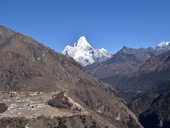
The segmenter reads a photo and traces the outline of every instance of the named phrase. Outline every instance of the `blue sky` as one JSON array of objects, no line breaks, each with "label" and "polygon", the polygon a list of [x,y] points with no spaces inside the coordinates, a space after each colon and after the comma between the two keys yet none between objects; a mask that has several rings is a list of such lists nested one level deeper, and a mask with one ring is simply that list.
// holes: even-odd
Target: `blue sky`
[{"label": "blue sky", "polygon": [[0,24],[3,25],[30,36],[44,44],[50,47],[58,52],[61,52],[67,44],[73,45],[78,38],[82,35],[86,36],[91,45],[96,48],[100,48],[103,47],[107,49],[112,52],[118,51],[121,47],[125,45],[129,47],[139,48],[140,47],[155,47],[159,42],[164,41],[170,41],[170,0],[0,0]]}]

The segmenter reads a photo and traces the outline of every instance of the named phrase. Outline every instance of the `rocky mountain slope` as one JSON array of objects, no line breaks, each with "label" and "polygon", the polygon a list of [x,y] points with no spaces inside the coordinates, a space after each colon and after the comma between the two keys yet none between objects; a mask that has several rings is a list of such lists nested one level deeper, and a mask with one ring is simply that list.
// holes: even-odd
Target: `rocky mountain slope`
[{"label": "rocky mountain slope", "polygon": [[[165,90],[166,92],[166,89],[164,89],[164,83],[168,83],[166,82],[170,80],[170,51],[167,52],[159,55],[151,57],[140,69],[138,73],[137,73],[128,80],[125,82],[127,82],[127,86],[130,86],[130,89],[134,91],[139,90],[140,90],[140,93],[133,98],[135,99],[132,99],[133,102],[130,103],[134,105],[133,100],[135,100],[136,107],[134,108],[136,111],[136,113],[141,113],[147,109],[148,109],[148,106],[150,106],[154,98],[157,98],[158,94],[157,95],[157,90]],[[142,109],[140,109],[138,102],[138,98],[141,97],[145,99],[148,95],[149,93],[150,97],[147,101],[146,99],[146,103],[144,101],[143,104],[145,104]],[[166,85],[165,87],[167,88]],[[161,94],[160,92],[159,95]],[[151,100],[149,100],[150,98]]]},{"label": "rocky mountain slope", "polygon": [[115,87],[119,90],[119,94],[129,103],[129,107],[139,116],[141,122],[145,128],[166,128],[170,127],[169,123],[170,119],[169,114],[165,114],[169,112],[169,91],[170,69],[170,51],[168,45],[164,47],[158,47],[155,49],[143,49],[141,52],[141,49],[135,50],[130,49],[126,50],[120,51],[109,60],[105,62],[88,66],[87,65],[87,69],[93,74],[102,80],[110,84]]},{"label": "rocky mountain slope", "polygon": [[35,128],[39,127],[44,128],[116,128],[142,128],[135,115],[125,105],[120,98],[117,98],[111,88],[99,81],[88,73],[78,64],[71,58],[58,53],[44,46],[33,39],[20,33],[15,32],[11,30],[1,26],[0,29],[0,80],[0,127],[7,128]]},{"label": "rocky mountain slope", "polygon": [[[149,98],[146,100],[149,100],[151,104],[150,105],[142,114],[140,114],[139,118],[144,127],[149,128],[168,128],[170,127],[170,79],[159,84],[159,86],[155,89],[151,91],[144,96]],[[143,99],[142,103],[143,102],[147,99],[144,98],[141,98]]]},{"label": "rocky mountain slope", "polygon": [[98,49],[94,49],[88,42],[86,38],[87,37],[81,36],[77,42],[75,43],[73,47],[68,45],[68,47],[67,45],[62,53],[63,54],[71,57],[77,62],[83,66],[86,66],[97,62],[101,62],[105,61],[113,56],[112,55],[112,54],[105,49],[104,48]]},{"label": "rocky mountain slope", "polygon": [[156,56],[166,52],[166,51],[170,51],[170,47],[169,46],[165,47],[157,47],[156,49],[150,48],[144,49],[146,48],[133,49],[135,48],[129,48],[124,46],[121,50],[116,53],[112,58],[107,60],[107,61],[101,63],[97,63],[90,65],[86,66],[87,71],[88,71],[95,76],[105,82],[112,85],[117,88],[121,89],[125,88],[124,87],[122,83],[120,83],[120,81],[124,81],[124,79],[128,78],[132,75],[133,75],[140,70],[141,66],[149,59],[153,56]]},{"label": "rocky mountain slope", "polygon": [[129,76],[137,71],[141,65],[145,63],[145,61],[151,57],[154,53],[154,49],[150,48],[146,49],[142,48],[138,49],[129,48],[124,46],[120,51],[115,54],[112,58],[102,63],[98,63],[90,65],[86,67],[87,70],[98,78],[109,84],[113,85],[117,88],[121,88],[122,86],[122,84],[120,84],[120,81],[124,79],[124,77],[125,77]]},{"label": "rocky mountain slope", "polygon": [[[144,92],[137,95],[131,100],[130,105],[131,109],[137,114],[138,114],[139,118],[140,121],[145,128],[169,128],[170,126],[170,104],[170,95],[169,97],[170,91],[170,78],[160,79],[162,74],[165,74],[162,72],[159,73],[161,74],[157,73],[154,77],[156,79],[158,78],[158,80],[155,80],[152,82],[152,86],[149,85],[147,85],[151,87],[145,91]],[[147,80],[150,81],[154,79],[151,77],[150,77],[151,78]],[[147,83],[145,80],[145,84]],[[143,84],[144,86],[144,83],[140,83]],[[155,81],[156,81],[158,82],[156,83]],[[148,77],[150,76],[146,76]]]}]

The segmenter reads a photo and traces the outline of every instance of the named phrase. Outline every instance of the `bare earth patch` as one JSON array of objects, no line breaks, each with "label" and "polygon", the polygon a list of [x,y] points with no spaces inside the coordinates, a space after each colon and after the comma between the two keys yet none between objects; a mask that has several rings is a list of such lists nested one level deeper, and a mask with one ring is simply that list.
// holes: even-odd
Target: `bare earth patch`
[{"label": "bare earth patch", "polygon": [[[53,107],[49,105],[48,106],[48,101],[54,99],[52,98],[55,94],[56,95],[62,92],[58,92],[47,93],[39,92],[30,92],[24,93],[26,92],[20,92],[18,93],[14,92],[6,93],[0,92],[0,102],[4,104],[1,105],[0,103],[0,109],[1,107],[3,111],[1,112],[4,112],[0,114],[0,118],[3,117],[20,117],[24,116],[26,118],[35,118],[43,115],[49,117],[62,117],[67,116],[67,117],[71,116],[80,115],[88,115],[88,112],[85,111],[81,105],[80,105],[75,102],[69,97],[68,98],[66,94],[64,94],[64,96],[71,105],[69,109],[63,107],[63,109],[61,106],[57,108],[58,107]],[[15,94],[15,96],[11,97],[11,94]],[[6,105],[6,111],[4,111],[5,109],[5,103]]]}]

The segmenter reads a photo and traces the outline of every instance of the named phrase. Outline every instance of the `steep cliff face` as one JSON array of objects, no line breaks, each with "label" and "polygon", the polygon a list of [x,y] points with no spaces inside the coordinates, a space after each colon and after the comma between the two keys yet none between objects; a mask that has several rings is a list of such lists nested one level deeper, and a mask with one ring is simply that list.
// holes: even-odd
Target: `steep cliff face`
[{"label": "steep cliff face", "polygon": [[[133,128],[141,127],[136,117],[124,104],[121,99],[117,98],[114,94],[111,88],[99,81],[88,73],[70,57],[64,56],[44,46],[31,38],[3,27],[1,27],[0,31],[5,31],[5,33],[13,33],[6,37],[3,36],[7,34],[0,34],[2,39],[0,46],[0,95],[1,103],[8,107],[8,109],[1,109],[3,110],[0,116],[0,125],[5,128],[10,127],[14,128],[17,127],[39,127],[39,126],[52,128],[55,127],[60,127],[59,124],[63,127],[97,127],[95,128],[106,127]],[[43,115],[43,118],[39,118]],[[73,125],[72,121],[75,122]]]}]

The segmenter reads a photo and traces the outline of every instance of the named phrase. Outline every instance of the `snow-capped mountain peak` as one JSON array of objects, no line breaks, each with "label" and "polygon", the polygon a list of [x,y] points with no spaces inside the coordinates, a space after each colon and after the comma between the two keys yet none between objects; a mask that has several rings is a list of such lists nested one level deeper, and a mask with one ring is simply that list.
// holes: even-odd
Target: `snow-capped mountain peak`
[{"label": "snow-capped mountain peak", "polygon": [[79,47],[83,48],[86,47],[91,47],[92,48],[90,44],[88,42],[85,36],[81,36],[78,40],[74,45],[75,48],[76,46]]},{"label": "snow-capped mountain peak", "polygon": [[67,55],[71,57],[76,61],[82,65],[82,66],[86,66],[96,62],[101,62],[106,60],[112,57],[112,54],[105,49],[103,48],[99,49],[95,49],[90,45],[85,36],[81,36],[78,40],[74,45],[75,46],[66,46],[62,53],[62,54]]},{"label": "snow-capped mountain peak", "polygon": [[165,41],[160,43],[159,42],[158,47],[164,48],[162,47],[170,46],[170,42],[167,41],[165,42]]}]

